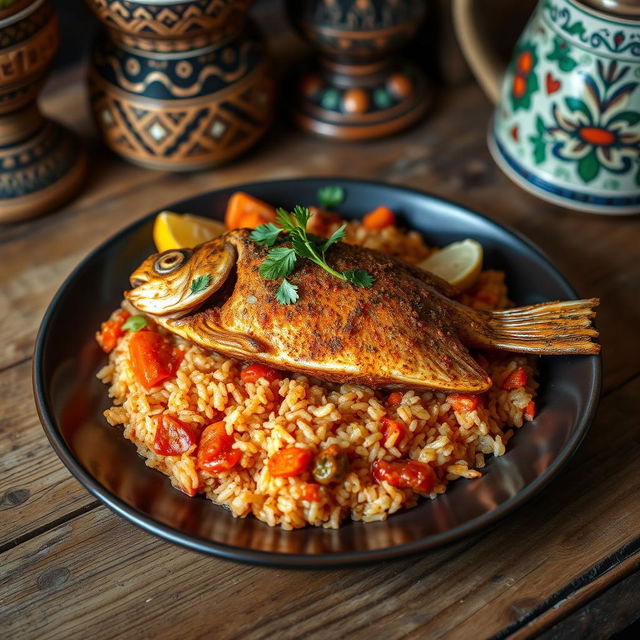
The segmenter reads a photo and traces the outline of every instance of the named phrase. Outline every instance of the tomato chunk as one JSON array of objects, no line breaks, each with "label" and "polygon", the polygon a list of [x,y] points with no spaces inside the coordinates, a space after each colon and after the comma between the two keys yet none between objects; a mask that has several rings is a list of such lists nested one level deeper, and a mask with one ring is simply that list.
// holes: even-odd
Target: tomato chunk
[{"label": "tomato chunk", "polygon": [[373,475],[377,482],[386,482],[394,487],[411,489],[420,493],[430,493],[435,486],[436,478],[433,469],[427,464],[412,460],[406,460],[389,462],[382,460],[378,460],[373,463]]},{"label": "tomato chunk", "polygon": [[229,199],[225,215],[225,224],[228,229],[245,228],[255,228],[263,224],[270,222],[275,222],[276,216],[276,212],[274,208],[268,204],[244,192],[235,192]]},{"label": "tomato chunk", "polygon": [[262,377],[270,383],[276,380],[282,379],[282,374],[278,371],[270,367],[256,363],[248,366],[241,372],[241,378],[244,383],[254,383]]},{"label": "tomato chunk", "polygon": [[446,401],[453,407],[454,411],[460,412],[465,411],[469,412],[475,410],[479,406],[480,398],[478,395],[466,394],[457,394],[450,394],[446,397]]},{"label": "tomato chunk", "polygon": [[130,316],[129,312],[122,310],[118,310],[113,315],[112,319],[102,323],[100,331],[96,335],[96,340],[105,353],[110,353],[117,345],[119,341],[125,333],[122,328],[123,325]]},{"label": "tomato chunk", "polygon": [[197,455],[197,463],[198,467],[211,473],[218,473],[230,470],[238,463],[242,455],[241,451],[237,449],[233,449],[235,438],[227,434],[224,421],[211,424],[204,429],[202,433]]},{"label": "tomato chunk", "polygon": [[380,421],[382,430],[385,437],[385,443],[389,446],[393,446],[401,441],[404,436],[409,432],[405,425],[386,416],[383,416]]},{"label": "tomato chunk", "polygon": [[174,376],[177,368],[173,346],[168,338],[154,331],[141,330],[133,334],[129,342],[129,351],[134,375],[137,381],[147,389],[149,389]]},{"label": "tomato chunk", "polygon": [[153,447],[155,452],[161,455],[168,455],[172,456],[179,455],[188,451],[191,447],[197,443],[198,435],[190,426],[171,416],[164,414],[153,417],[156,424],[156,430]]},{"label": "tomato chunk", "polygon": [[520,388],[526,386],[528,379],[527,373],[524,367],[518,367],[508,375],[505,379],[502,384],[502,388],[505,390],[512,390]]},{"label": "tomato chunk", "polygon": [[308,467],[313,456],[310,450],[293,446],[281,449],[271,456],[268,462],[269,473],[274,477],[293,477],[302,474]]},{"label": "tomato chunk", "polygon": [[307,501],[312,502],[319,502],[321,499],[321,489],[319,485],[314,483],[306,483],[303,489],[302,494],[302,498]]},{"label": "tomato chunk", "polygon": [[364,228],[371,230],[380,230],[388,226],[394,225],[396,221],[395,216],[389,208],[385,206],[380,206],[369,213],[365,215],[362,221]]},{"label": "tomato chunk", "polygon": [[534,401],[530,401],[527,405],[527,407],[526,407],[523,415],[525,420],[530,421],[531,421],[535,418],[536,412],[535,405]]},{"label": "tomato chunk", "polygon": [[401,392],[392,392],[388,397],[387,402],[388,406],[393,407],[399,406],[401,404],[404,394]]}]

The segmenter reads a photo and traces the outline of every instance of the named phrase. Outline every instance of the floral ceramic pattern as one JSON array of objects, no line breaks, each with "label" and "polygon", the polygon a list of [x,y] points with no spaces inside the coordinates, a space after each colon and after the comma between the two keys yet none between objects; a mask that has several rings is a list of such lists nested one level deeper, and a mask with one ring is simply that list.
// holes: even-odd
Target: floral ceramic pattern
[{"label": "floral ceramic pattern", "polygon": [[[530,138],[533,148],[534,160],[538,165],[545,161],[547,142],[552,145],[552,153],[559,159],[577,163],[577,172],[584,183],[591,183],[599,174],[601,169],[617,174],[624,174],[637,165],[640,157],[640,131],[630,129],[640,121],[640,112],[628,110],[629,97],[639,83],[626,81],[630,67],[619,67],[616,62],[611,62],[606,69],[602,61],[597,61],[598,76],[597,80],[585,74],[585,90],[583,98],[564,97],[564,109],[557,102],[552,105],[553,124],[547,127],[540,116],[536,119],[536,134]],[[635,181],[640,185],[640,173],[636,172]]]},{"label": "floral ceramic pattern", "polygon": [[531,105],[531,97],[539,88],[539,83],[535,71],[538,61],[536,46],[530,42],[526,41],[519,44],[513,56],[512,67],[513,76],[510,95],[512,106],[515,112],[519,109],[529,109]]},{"label": "floral ceramic pattern", "polygon": [[600,19],[594,14],[577,5],[570,0],[544,0],[543,11],[547,20],[555,25],[562,33],[565,38],[581,46],[600,51],[605,54],[614,54],[636,59],[640,58],[640,34],[629,30],[623,22],[616,29],[616,22],[612,20]]},{"label": "floral ceramic pattern", "polygon": [[[518,183],[541,196],[566,206],[605,213],[640,212],[640,57],[636,60],[630,58],[633,47],[624,48],[624,43],[640,42],[640,23],[621,20],[618,24],[611,18],[588,13],[577,7],[572,0],[541,0],[538,10],[534,13],[515,50],[512,63],[504,79],[500,104],[495,115],[490,147],[499,165]],[[595,34],[611,36],[606,47]],[[567,11],[570,16],[580,16],[580,27],[575,20],[564,20]],[[611,50],[608,45],[618,46],[619,51]]]}]

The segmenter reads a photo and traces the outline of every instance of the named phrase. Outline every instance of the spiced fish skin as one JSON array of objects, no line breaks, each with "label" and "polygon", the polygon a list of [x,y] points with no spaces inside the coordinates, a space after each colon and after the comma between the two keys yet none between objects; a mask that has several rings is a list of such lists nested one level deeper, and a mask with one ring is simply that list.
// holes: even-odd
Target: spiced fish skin
[{"label": "spiced fish skin", "polygon": [[174,250],[149,256],[131,276],[132,289],[124,295],[141,312],[149,314],[165,329],[200,346],[234,357],[334,381],[389,388],[435,389],[468,393],[484,392],[490,388],[491,380],[467,349],[493,349],[542,355],[597,354],[600,348],[594,341],[598,334],[592,324],[598,299],[546,303],[494,312],[474,310],[454,300],[456,289],[436,276],[374,250],[339,242],[330,248],[326,256],[334,270],[365,269],[375,278],[372,288],[363,288],[341,281],[308,260],[300,260],[288,279],[298,287],[299,300],[294,304],[282,305],[274,297],[280,282],[262,278],[258,271],[269,250],[251,241],[249,229],[234,230],[190,250]]}]

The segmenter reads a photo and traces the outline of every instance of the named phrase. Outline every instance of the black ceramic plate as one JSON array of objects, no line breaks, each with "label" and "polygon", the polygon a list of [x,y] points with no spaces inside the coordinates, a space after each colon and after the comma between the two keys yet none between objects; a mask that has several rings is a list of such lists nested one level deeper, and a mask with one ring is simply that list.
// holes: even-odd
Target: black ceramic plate
[{"label": "black ceramic plate", "polygon": [[[490,460],[481,479],[455,481],[444,496],[391,516],[386,522],[365,524],[348,521],[337,531],[311,527],[290,532],[268,526],[251,517],[236,520],[227,510],[200,497],[191,499],[172,488],[166,476],[148,468],[119,430],[106,424],[101,412],[109,406],[105,387],[94,376],[106,359],[93,340],[96,328],[119,304],[131,271],[152,251],[153,213],[121,231],[89,255],[74,271],[59,290],[46,313],[36,343],[34,359],[34,389],[39,413],[51,445],[76,478],[110,508],[144,529],[195,550],[254,563],[297,566],[321,566],[367,562],[429,549],[472,533],[514,510],[556,476],[583,439],[596,409],[600,386],[600,360],[596,357],[555,357],[541,360],[537,419],[517,432],[504,456]],[[422,232],[429,243],[439,245],[469,236],[479,240],[485,249],[486,266],[505,270],[512,299],[521,304],[575,297],[575,292],[548,259],[528,241],[484,217],[432,196],[388,185],[338,179],[305,179],[250,184],[209,193],[169,206],[172,210],[222,218],[229,195],[238,188],[280,206],[315,203],[319,186],[341,184],[347,196],[339,211],[347,217],[356,217],[383,203],[393,209],[407,225]]]}]

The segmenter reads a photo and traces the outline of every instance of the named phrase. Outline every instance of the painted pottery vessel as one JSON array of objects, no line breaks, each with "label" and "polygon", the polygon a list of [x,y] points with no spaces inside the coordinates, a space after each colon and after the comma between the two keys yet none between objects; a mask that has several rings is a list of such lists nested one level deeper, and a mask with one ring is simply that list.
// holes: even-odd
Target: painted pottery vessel
[{"label": "painted pottery vessel", "polygon": [[150,168],[177,171],[195,170],[229,161],[253,146],[265,132],[272,121],[275,87],[265,48],[255,28],[246,18],[251,0],[198,0],[177,2],[172,0],[139,0],[132,2],[117,0],[86,0],[107,29],[94,42],[89,73],[90,102],[95,120],[107,145],[127,160]]},{"label": "painted pottery vessel", "polygon": [[35,103],[43,84],[52,58],[58,46],[58,23],[51,3],[47,0],[5,0],[0,9],[0,222],[16,221],[38,215],[56,208],[73,196],[81,185],[85,172],[85,154],[76,136],[59,124],[43,117]]},{"label": "painted pottery vessel", "polygon": [[549,201],[570,208],[598,213],[617,214],[640,212],[640,20],[608,14],[573,0],[542,0],[521,36],[499,90],[497,106],[489,134],[489,146],[494,159],[510,178],[527,190]]},{"label": "painted pottery vessel", "polygon": [[299,70],[294,81],[296,96],[293,108],[296,122],[302,128],[323,135],[345,139],[361,139],[381,137],[409,126],[422,117],[428,105],[428,94],[424,76],[416,66],[396,54],[414,35],[426,14],[425,0],[288,0],[287,5],[290,17],[301,34],[311,43],[318,55],[318,59]]}]

